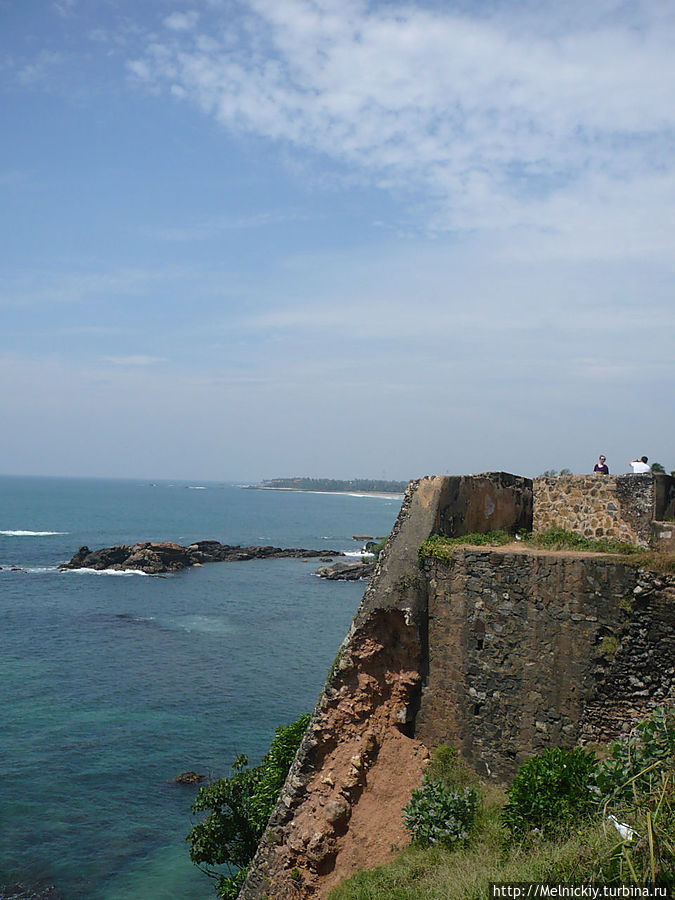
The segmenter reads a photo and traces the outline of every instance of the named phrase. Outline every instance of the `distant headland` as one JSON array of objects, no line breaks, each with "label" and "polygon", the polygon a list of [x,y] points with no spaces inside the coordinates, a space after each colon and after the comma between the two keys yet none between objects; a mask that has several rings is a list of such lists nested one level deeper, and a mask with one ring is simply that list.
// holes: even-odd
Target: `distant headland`
[{"label": "distant headland", "polygon": [[351,493],[386,494],[403,494],[407,486],[407,481],[369,479],[360,478],[347,480],[322,478],[298,477],[290,478],[276,478],[264,480],[260,484],[245,485],[249,489],[288,490],[316,492]]}]

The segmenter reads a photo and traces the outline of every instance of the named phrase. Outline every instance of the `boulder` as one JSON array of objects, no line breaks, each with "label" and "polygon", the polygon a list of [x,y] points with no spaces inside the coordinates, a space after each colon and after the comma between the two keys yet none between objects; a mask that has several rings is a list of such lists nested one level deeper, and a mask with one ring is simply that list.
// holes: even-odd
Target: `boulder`
[{"label": "boulder", "polygon": [[194,771],[186,771],[177,776],[172,780],[176,783],[184,785],[193,785],[199,783],[205,779],[205,775]]},{"label": "boulder", "polygon": [[351,581],[355,580],[368,579],[373,575],[376,564],[374,560],[370,562],[363,562],[349,563],[339,562],[329,566],[320,566],[314,573],[320,577],[330,580],[347,580]]}]

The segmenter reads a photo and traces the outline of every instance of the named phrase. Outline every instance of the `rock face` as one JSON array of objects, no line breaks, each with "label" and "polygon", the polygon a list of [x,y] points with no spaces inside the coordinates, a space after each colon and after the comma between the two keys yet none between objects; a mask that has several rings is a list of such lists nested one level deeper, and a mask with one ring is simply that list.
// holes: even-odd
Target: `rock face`
[{"label": "rock face", "polygon": [[214,540],[203,540],[185,547],[172,542],[142,542],[131,545],[118,545],[93,551],[83,545],[69,562],[58,567],[63,570],[86,568],[98,570],[138,570],[152,575],[178,571],[192,566],[210,562],[235,561],[269,558],[314,558],[329,554],[333,556],[343,556],[343,552],[295,548],[282,548],[270,546],[252,546],[226,545]]}]

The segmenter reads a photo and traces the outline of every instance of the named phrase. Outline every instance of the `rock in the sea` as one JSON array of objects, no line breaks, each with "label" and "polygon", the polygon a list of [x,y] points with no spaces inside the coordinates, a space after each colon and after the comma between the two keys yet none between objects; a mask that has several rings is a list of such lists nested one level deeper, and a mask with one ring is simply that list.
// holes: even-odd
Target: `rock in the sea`
[{"label": "rock in the sea", "polygon": [[151,574],[173,572],[208,562],[235,561],[269,558],[294,558],[330,556],[343,556],[342,551],[312,550],[297,548],[282,548],[270,546],[254,546],[246,547],[226,545],[214,540],[204,540],[184,547],[173,542],[140,542],[133,545],[119,545],[94,551],[83,545],[69,562],[58,566],[63,570],[85,568],[100,570],[136,570]]},{"label": "rock in the sea", "polygon": [[205,779],[205,775],[194,771],[187,771],[180,774],[173,779],[175,783],[186,785],[193,785],[199,783]]},{"label": "rock in the sea", "polygon": [[369,562],[362,562],[350,563],[338,562],[331,566],[321,566],[314,573],[320,577],[330,580],[347,580],[351,581],[364,579],[368,579],[373,575],[376,564],[374,560]]}]

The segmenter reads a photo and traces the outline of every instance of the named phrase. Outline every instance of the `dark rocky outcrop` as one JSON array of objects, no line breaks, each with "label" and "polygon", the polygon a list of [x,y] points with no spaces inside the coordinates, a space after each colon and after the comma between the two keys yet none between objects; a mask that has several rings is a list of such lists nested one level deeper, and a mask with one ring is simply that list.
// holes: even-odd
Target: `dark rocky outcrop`
[{"label": "dark rocky outcrop", "polygon": [[187,771],[180,774],[173,779],[175,783],[188,786],[197,784],[204,780],[206,776],[204,774],[193,771]]},{"label": "dark rocky outcrop", "polygon": [[271,546],[252,546],[226,545],[214,540],[203,540],[185,547],[172,542],[142,542],[131,545],[118,545],[93,551],[83,545],[70,561],[58,567],[63,570],[86,568],[98,570],[135,570],[155,574],[178,571],[192,566],[210,562],[235,561],[271,558],[312,558],[324,556],[328,553],[332,556],[343,556],[343,552],[332,550],[320,550],[296,548],[282,548]]},{"label": "dark rocky outcrop", "polygon": [[372,561],[366,562],[359,561],[355,563],[340,562],[327,566],[321,566],[316,570],[315,574],[322,578],[330,580],[341,580],[354,581],[364,579],[369,579],[374,573],[376,563],[374,559]]}]

